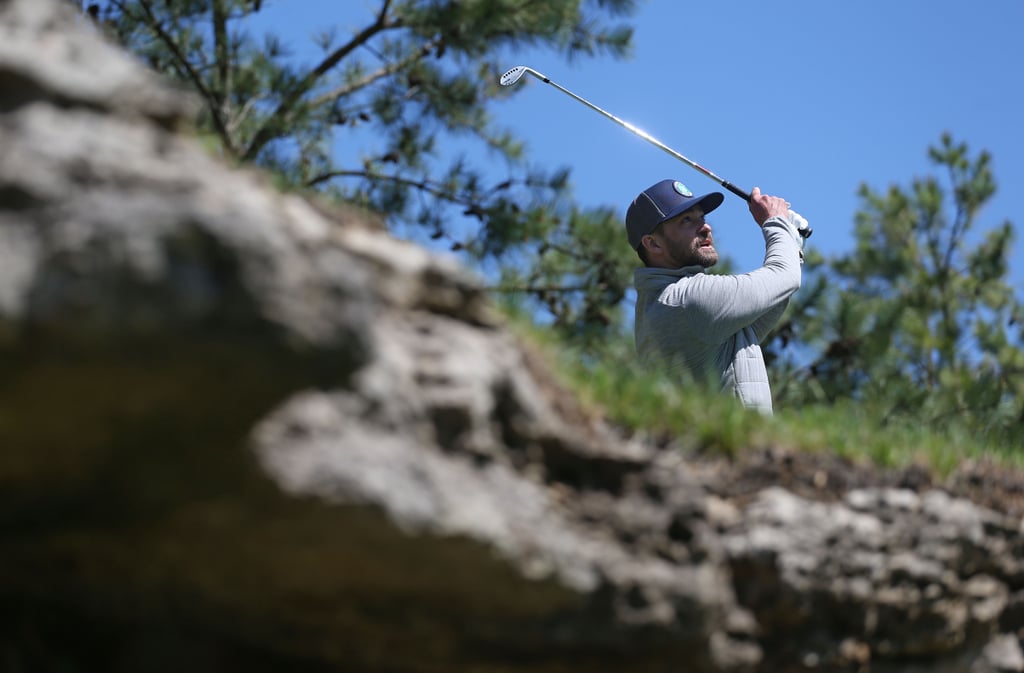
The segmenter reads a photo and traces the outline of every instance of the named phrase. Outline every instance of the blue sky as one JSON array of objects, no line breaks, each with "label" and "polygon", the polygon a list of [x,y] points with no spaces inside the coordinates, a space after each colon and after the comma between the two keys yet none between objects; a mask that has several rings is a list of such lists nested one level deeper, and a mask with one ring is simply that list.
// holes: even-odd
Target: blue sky
[{"label": "blue sky", "polygon": [[[570,63],[542,49],[509,54],[507,67],[526,64],[735,184],[785,196],[815,227],[808,244],[829,255],[851,250],[857,187],[864,181],[878,190],[936,173],[926,152],[947,131],[974,151],[990,151],[999,191],[980,216],[980,230],[1011,219],[1018,230],[1010,273],[1018,288],[1024,286],[1024,211],[1016,195],[1024,184],[1024,0],[985,0],[970,5],[950,0],[779,0],[774,2],[647,0],[628,21],[635,28],[633,56],[623,60],[602,57]],[[719,187],[689,167],[542,82],[526,76],[519,95],[494,107],[495,120],[525,141],[531,161],[571,168],[574,193],[582,206],[613,206],[622,212],[640,190],[665,177],[680,179],[698,193]],[[270,0],[267,18],[298,49],[304,37],[334,25],[343,35],[364,25],[378,3],[374,0]],[[756,269],[763,257],[763,241],[740,199],[728,194],[725,204],[710,217],[720,253],[731,258],[737,271]]]}]

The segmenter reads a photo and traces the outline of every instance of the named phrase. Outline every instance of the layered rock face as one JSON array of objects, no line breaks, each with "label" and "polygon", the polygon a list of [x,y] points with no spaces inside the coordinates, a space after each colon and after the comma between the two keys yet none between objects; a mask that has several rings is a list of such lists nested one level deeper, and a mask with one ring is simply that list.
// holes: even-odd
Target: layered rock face
[{"label": "layered rock face", "polygon": [[827,457],[761,451],[731,462],[619,436],[586,413],[552,378],[544,359],[500,325],[477,279],[454,262],[388,236],[370,217],[278,193],[258,173],[230,169],[204,151],[186,130],[197,109],[190,96],[147,72],[58,0],[0,0],[0,668],[12,671],[673,671],[702,672],[877,671],[1024,671],[1024,546],[1020,510],[963,494],[986,491],[977,478],[955,488],[913,472],[881,473]]}]

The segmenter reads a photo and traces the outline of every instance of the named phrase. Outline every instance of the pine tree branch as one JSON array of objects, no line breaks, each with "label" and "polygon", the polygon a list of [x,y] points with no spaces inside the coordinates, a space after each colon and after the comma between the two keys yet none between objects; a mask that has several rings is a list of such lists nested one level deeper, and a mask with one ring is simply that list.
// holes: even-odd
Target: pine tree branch
[{"label": "pine tree branch", "polygon": [[237,113],[233,115],[228,124],[229,133],[233,134],[242,126],[249,115],[256,107],[259,102],[265,98],[255,96],[248,99]]},{"label": "pine tree branch", "polygon": [[122,0],[111,0],[112,4],[124,14],[130,17],[139,24],[148,26],[168,49],[173,57],[172,63],[181,78],[192,83],[205,101],[210,112],[214,127],[229,153],[234,153],[233,143],[220,112],[216,97],[206,85],[201,76],[192,66],[190,62],[170,34],[164,29],[160,20],[156,17],[149,0],[139,0],[139,4],[147,14],[145,19],[135,16]]},{"label": "pine tree branch", "polygon": [[212,92],[218,103],[218,108],[222,114],[227,115],[228,111],[226,107],[230,98],[231,78],[231,64],[229,58],[229,52],[227,22],[227,15],[224,4],[225,0],[214,0],[212,4],[212,25],[214,40],[215,63],[218,75],[218,90]]},{"label": "pine tree branch", "polygon": [[362,170],[340,170],[323,173],[305,182],[307,187],[314,187],[336,177],[351,177],[362,178],[378,182],[388,182],[414,188],[458,205],[465,206],[473,205],[474,201],[462,198],[425,180],[419,180],[393,175],[388,175]]},{"label": "pine tree branch", "polygon": [[511,286],[493,286],[485,288],[487,291],[506,294],[520,293],[527,294],[564,294],[572,292],[586,292],[593,289],[593,285],[584,284],[580,285],[533,285]]},{"label": "pine tree branch", "polygon": [[389,76],[403,69],[410,64],[422,58],[441,45],[443,40],[437,39],[426,42],[417,50],[403,59],[383,67],[356,82],[351,83],[341,86],[312,99],[311,104],[315,106],[343,96],[347,96],[379,80]]},{"label": "pine tree branch", "polygon": [[956,174],[952,165],[949,170],[951,183],[953,190],[953,197],[956,208],[956,214],[954,218],[953,229],[948,238],[948,245],[944,257],[944,270],[951,270],[953,258],[956,248],[969,225],[968,215],[961,199],[957,197],[958,191],[958,187]]},{"label": "pine tree branch", "polygon": [[271,115],[264,121],[243,153],[241,158],[246,161],[252,161],[267,144],[281,134],[280,129],[302,99],[317,83],[323,75],[329,72],[343,59],[361,45],[367,42],[377,34],[401,25],[400,20],[389,20],[387,14],[391,4],[390,0],[385,0],[380,11],[372,24],[361,31],[348,42],[329,54],[294,87],[283,99]]}]

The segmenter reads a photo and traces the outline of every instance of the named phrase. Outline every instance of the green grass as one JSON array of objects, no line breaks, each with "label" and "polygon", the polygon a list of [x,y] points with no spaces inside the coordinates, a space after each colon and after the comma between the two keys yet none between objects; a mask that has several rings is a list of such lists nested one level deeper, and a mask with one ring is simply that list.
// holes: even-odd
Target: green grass
[{"label": "green grass", "polygon": [[602,344],[600,356],[561,344],[552,332],[515,321],[515,329],[542,349],[559,375],[583,405],[628,432],[645,436],[656,442],[672,442],[685,448],[733,455],[748,450],[774,447],[807,452],[826,451],[856,461],[865,461],[884,467],[925,466],[940,476],[948,474],[966,459],[987,458],[1024,468],[1024,453],[1007,446],[994,446],[980,440],[964,429],[946,428],[942,433],[915,418],[885,424],[869,406],[855,403],[777,409],[773,418],[742,408],[734,399],[693,384],[680,383],[659,372],[647,371],[637,363],[630,341]]}]

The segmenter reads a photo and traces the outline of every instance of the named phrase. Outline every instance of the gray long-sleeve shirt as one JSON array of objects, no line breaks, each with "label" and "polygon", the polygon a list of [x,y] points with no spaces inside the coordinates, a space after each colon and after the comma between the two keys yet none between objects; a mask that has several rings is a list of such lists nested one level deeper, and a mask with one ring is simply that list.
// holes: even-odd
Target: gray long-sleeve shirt
[{"label": "gray long-sleeve shirt", "polygon": [[636,270],[634,276],[637,297],[634,329],[638,355],[646,362],[657,362],[667,366],[673,375],[687,374],[699,380],[713,376],[719,379],[722,390],[734,393],[744,406],[772,414],[772,396],[760,344],[784,311],[792,294],[801,286],[801,245],[798,233],[785,217],[772,217],[761,227],[767,244],[764,264],[757,270],[742,275],[708,275],[700,265],[671,269],[645,267]]}]

